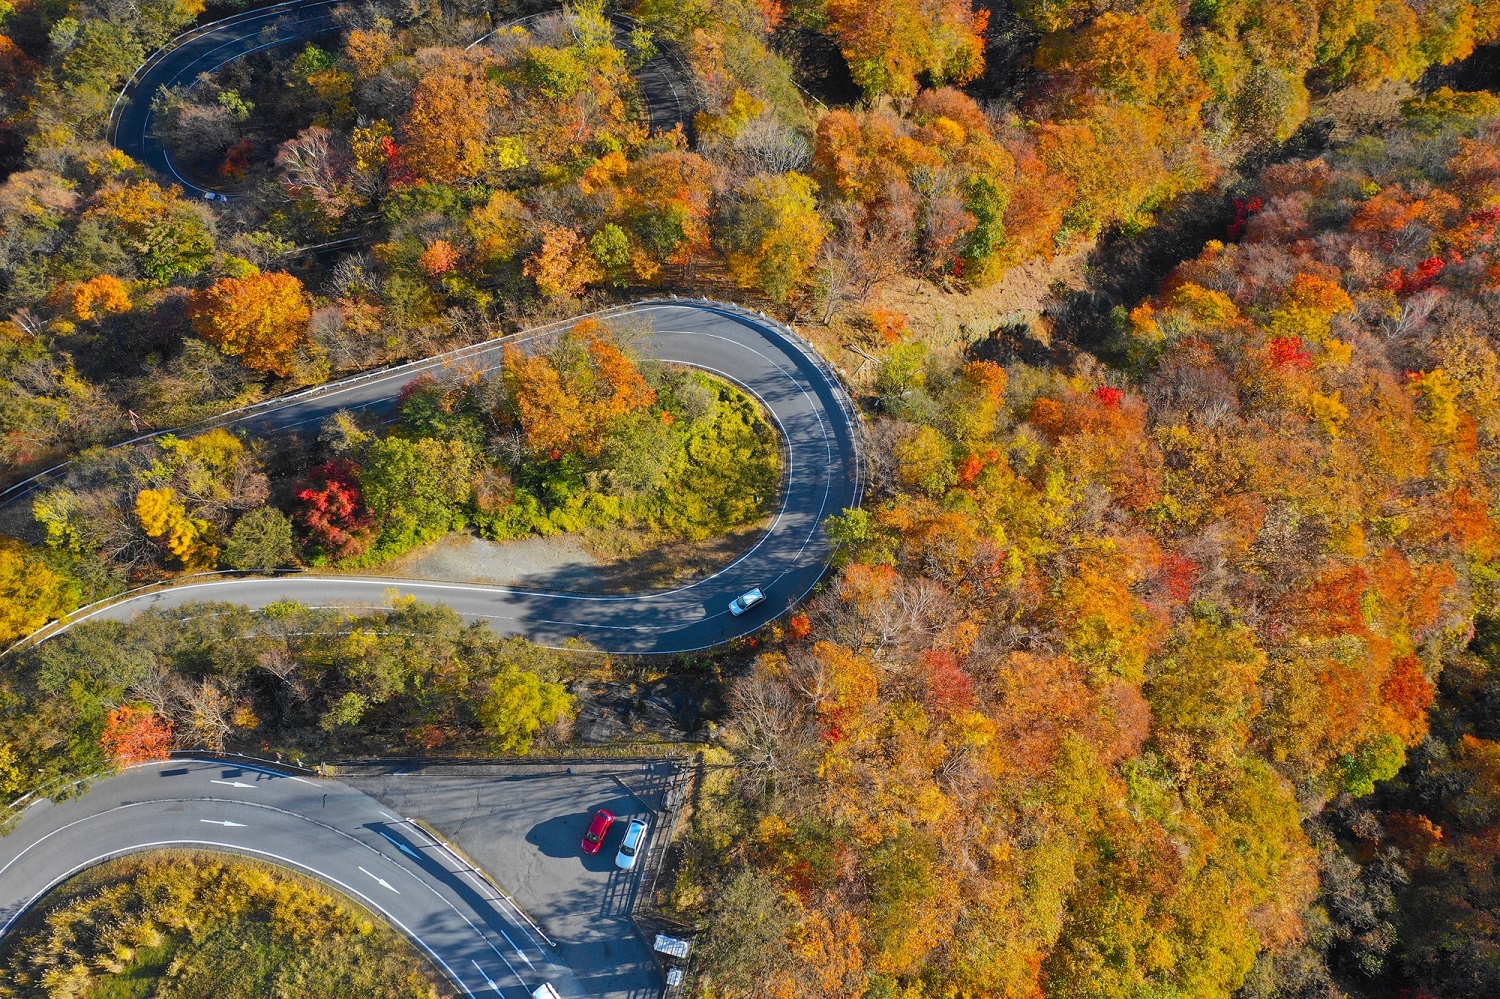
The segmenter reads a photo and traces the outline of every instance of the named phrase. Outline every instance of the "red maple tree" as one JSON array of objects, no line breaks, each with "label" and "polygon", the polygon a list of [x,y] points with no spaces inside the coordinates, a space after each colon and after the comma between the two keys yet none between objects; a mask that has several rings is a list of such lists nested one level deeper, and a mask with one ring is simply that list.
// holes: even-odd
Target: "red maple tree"
[{"label": "red maple tree", "polygon": [[173,734],[172,722],[157,715],[150,707],[122,706],[109,712],[101,738],[103,747],[117,765],[123,766],[165,758],[170,750]]}]

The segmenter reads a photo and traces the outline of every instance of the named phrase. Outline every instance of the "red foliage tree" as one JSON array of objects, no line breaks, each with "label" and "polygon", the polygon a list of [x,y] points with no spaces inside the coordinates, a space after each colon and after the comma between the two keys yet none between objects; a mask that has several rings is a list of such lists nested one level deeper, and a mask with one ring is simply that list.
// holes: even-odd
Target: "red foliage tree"
[{"label": "red foliage tree", "polygon": [[172,744],[173,727],[170,721],[158,715],[148,707],[123,706],[110,711],[100,741],[116,765],[124,766],[166,758]]},{"label": "red foliage tree", "polygon": [[1312,356],[1305,350],[1303,340],[1298,336],[1272,338],[1268,343],[1271,364],[1276,367],[1289,367],[1301,370],[1311,369],[1313,362]]},{"label": "red foliage tree", "polygon": [[1173,603],[1182,604],[1188,600],[1198,580],[1201,570],[1196,562],[1175,553],[1169,553],[1163,557],[1157,578],[1157,582],[1163,594]]},{"label": "red foliage tree", "polygon": [[1234,199],[1235,218],[1227,228],[1227,234],[1230,239],[1237,240],[1242,236],[1248,223],[1249,218],[1261,210],[1264,203],[1260,197],[1253,197],[1247,200],[1241,199]]},{"label": "red foliage tree", "polygon": [[973,702],[974,692],[973,680],[962,668],[958,657],[953,650],[944,648],[924,650],[919,657],[923,672],[925,704],[932,712],[943,715],[950,715],[969,706]]},{"label": "red foliage tree", "polygon": [[419,178],[414,170],[404,162],[401,148],[391,136],[385,136],[380,141],[381,150],[386,162],[386,176],[388,184],[393,188],[415,185]]},{"label": "red foliage tree", "polygon": [[1385,275],[1380,287],[1404,297],[1430,288],[1437,280],[1445,266],[1444,259],[1434,256],[1422,260],[1409,273],[1397,268]]},{"label": "red foliage tree", "polygon": [[340,459],[328,463],[313,471],[306,486],[296,494],[301,506],[296,519],[306,531],[309,540],[339,559],[356,555],[368,544],[372,520],[364,505],[358,482],[359,467],[349,461]]}]

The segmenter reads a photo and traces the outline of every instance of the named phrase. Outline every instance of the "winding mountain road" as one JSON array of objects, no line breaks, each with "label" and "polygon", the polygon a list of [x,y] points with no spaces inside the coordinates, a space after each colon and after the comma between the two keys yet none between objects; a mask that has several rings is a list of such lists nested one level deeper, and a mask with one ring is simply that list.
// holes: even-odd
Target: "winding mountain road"
[{"label": "winding mountain road", "polygon": [[110,139],[117,148],[183,187],[190,194],[201,198],[210,191],[180,175],[165,146],[151,136],[154,117],[153,104],[160,89],[191,84],[200,74],[214,71],[232,61],[260,51],[311,39],[335,28],[334,11],[341,0],[293,0],[225,18],[184,32],[150,57],[125,86],[112,114]]},{"label": "winding mountain road", "polygon": [[[737,384],[758,399],[782,438],[782,485],[769,527],[748,552],[707,578],[676,589],[626,596],[604,596],[420,580],[304,574],[274,578],[217,579],[132,595],[86,611],[46,637],[88,619],[125,619],[145,609],[213,599],[255,607],[288,599],[318,606],[381,603],[391,592],[448,605],[464,617],[556,647],[581,639],[600,650],[623,653],[682,653],[711,647],[755,631],[803,599],[825,572],[831,551],[823,519],[859,502],[862,481],[857,412],[830,367],[794,333],[758,314],[724,304],[658,300],[607,311],[604,317],[649,325],[638,347],[647,356],[712,372]],[[380,914],[412,940],[465,995],[525,996],[548,981],[567,999],[589,995],[588,987],[550,951],[529,924],[473,870],[418,828],[349,786],[223,760],[176,759],[129,769],[70,800],[33,802],[0,845],[0,938],[53,885],[112,856],[170,846],[243,853],[317,877]],[[161,87],[180,85],[245,54],[314,37],[333,27],[334,0],[296,0],[192,29],[147,62],[120,96],[110,134],[118,147],[200,197],[209,192],[178,175],[165,149],[151,138],[151,102]],[[211,422],[262,437],[318,424],[339,409],[394,412],[402,388],[415,378],[456,366],[468,371],[496,368],[506,345],[538,346],[553,332],[514,336],[307,390]],[[691,104],[677,89],[671,103],[652,99],[652,89],[673,90],[664,62],[641,75],[654,127],[667,126]],[[729,615],[728,601],[753,586],[761,587],[768,600],[741,618]],[[57,478],[56,469],[0,493],[0,505],[16,502]]]},{"label": "winding mountain road", "polygon": [[[152,135],[155,97],[164,88],[190,86],[201,74],[211,73],[236,60],[258,52],[314,39],[337,28],[336,9],[346,0],[292,0],[234,15],[186,30],[151,56],[126,84],[111,113],[110,139],[117,148],[174,181],[193,197],[220,196],[221,192],[191,181],[178,171],[166,146]],[[669,131],[681,124],[689,138],[693,135],[693,114],[696,109],[696,93],[684,63],[673,53],[664,48],[637,70],[635,75],[645,108],[647,125],[652,132]],[[635,22],[622,14],[611,18],[623,44]],[[545,12],[506,23],[523,24],[556,12]]]},{"label": "winding mountain road", "polygon": [[355,899],[405,934],[464,994],[522,998],[547,981],[568,999],[589,995],[589,989],[561,962],[519,911],[474,870],[421,829],[350,786],[231,761],[177,758],[131,768],[96,785],[87,795],[63,801],[35,803],[0,845],[0,938],[53,886],[93,865],[126,854],[171,847],[240,853],[315,877]]},{"label": "winding mountain road", "polygon": [[[79,615],[70,624],[98,618],[125,619],[149,607],[175,607],[191,601],[227,601],[253,607],[289,600],[319,606],[381,603],[390,592],[448,605],[468,620],[483,620],[500,633],[523,635],[543,645],[561,646],[580,639],[599,650],[618,653],[684,653],[709,648],[753,632],[800,601],[822,577],[831,549],[821,525],[825,518],[858,504],[861,485],[857,419],[853,406],[832,371],[794,334],[760,315],[722,304],[652,301],[610,311],[606,318],[649,321],[651,331],[637,346],[647,356],[712,372],[737,384],[757,398],[783,438],[782,490],[767,530],[746,554],[712,575],[680,588],[626,596],[585,595],[510,587],[375,577],[301,575],[192,582],[132,596]],[[386,412],[394,410],[402,387],[414,378],[455,365],[476,371],[498,367],[505,344],[538,345],[552,334],[533,334],[496,341],[387,372],[336,383],[267,405],[221,424],[259,437],[317,424],[340,409]],[[738,619],[728,613],[729,600],[755,585],[764,590],[768,601]]]}]

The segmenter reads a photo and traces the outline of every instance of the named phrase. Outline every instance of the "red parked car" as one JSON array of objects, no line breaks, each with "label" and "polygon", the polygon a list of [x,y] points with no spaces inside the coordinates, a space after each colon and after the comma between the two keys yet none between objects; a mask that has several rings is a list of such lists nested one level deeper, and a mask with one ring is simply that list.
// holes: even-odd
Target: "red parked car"
[{"label": "red parked car", "polygon": [[585,854],[597,854],[600,850],[604,840],[615,819],[614,815],[607,810],[601,809],[594,816],[583,838],[582,849]]}]

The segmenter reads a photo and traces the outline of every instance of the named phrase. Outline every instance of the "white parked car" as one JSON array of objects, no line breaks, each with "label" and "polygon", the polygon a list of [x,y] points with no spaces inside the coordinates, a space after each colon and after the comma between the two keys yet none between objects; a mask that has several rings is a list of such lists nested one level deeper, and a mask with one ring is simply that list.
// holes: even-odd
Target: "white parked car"
[{"label": "white parked car", "polygon": [[621,844],[615,861],[618,868],[625,870],[632,870],[642,850],[647,824],[645,820],[637,818],[631,820]]},{"label": "white parked car", "polygon": [[560,995],[551,983],[544,983],[532,992],[533,999],[561,999]]},{"label": "white parked car", "polygon": [[731,601],[729,608],[731,614],[737,617],[742,615],[755,606],[765,601],[766,597],[759,587],[752,589]]}]

